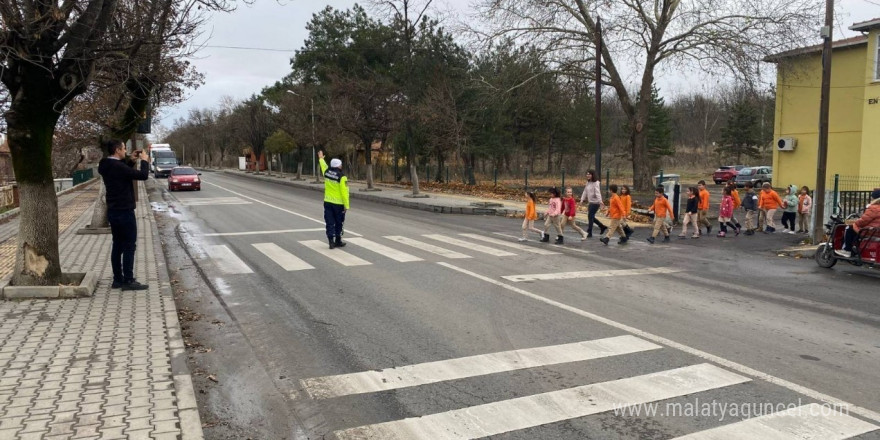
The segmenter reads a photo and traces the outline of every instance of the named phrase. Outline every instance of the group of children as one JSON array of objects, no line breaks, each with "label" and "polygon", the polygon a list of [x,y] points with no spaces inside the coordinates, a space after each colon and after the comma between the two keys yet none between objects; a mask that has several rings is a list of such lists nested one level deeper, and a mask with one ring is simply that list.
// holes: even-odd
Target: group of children
[{"label": "group of children", "polygon": [[[799,190],[793,185],[786,188],[785,196],[781,198],[769,183],[764,183],[757,193],[751,182],[745,183],[744,197],[740,197],[736,183],[732,180],[724,187],[718,216],[719,226],[718,238],[728,237],[728,233],[752,235],[757,231],[768,233],[777,232],[774,217],[777,210],[783,209],[782,221],[783,231],[790,234],[809,233],[812,208],[812,199],[806,186]],[[534,192],[526,192],[526,211],[520,241],[526,241],[529,230],[541,234],[541,242],[549,242],[551,227],[557,232],[556,244],[563,244],[564,227],[570,226],[585,240],[591,236],[594,222],[600,227],[601,243],[607,245],[614,234],[619,235],[619,244],[627,243],[633,232],[627,223],[632,207],[632,200],[629,187],[612,184],[608,187],[610,194],[607,214],[611,221],[607,227],[597,220],[591,219],[586,232],[575,223],[576,204],[571,187],[566,187],[564,199],[557,188],[550,188],[550,197],[543,230],[536,228],[533,223],[538,218],[535,206],[538,199]],[[707,235],[711,234],[712,227],[708,217],[710,195],[702,179],[696,187],[688,187],[686,208],[679,238],[687,238],[689,225],[693,225],[692,238],[700,238],[704,226]],[[673,208],[662,186],[655,189],[655,197],[648,211],[654,214],[652,235],[646,239],[652,245],[661,233],[665,242],[669,242],[672,229]],[[741,225],[735,216],[735,211],[742,207],[745,214],[745,228]]]}]

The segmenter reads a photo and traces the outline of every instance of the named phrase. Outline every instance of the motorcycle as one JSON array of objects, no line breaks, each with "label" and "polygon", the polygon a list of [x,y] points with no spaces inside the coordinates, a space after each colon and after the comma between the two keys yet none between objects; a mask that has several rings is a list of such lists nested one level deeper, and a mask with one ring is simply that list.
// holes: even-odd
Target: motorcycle
[{"label": "motorcycle", "polygon": [[854,251],[847,257],[840,255],[834,251],[843,249],[845,232],[849,221],[860,218],[860,213],[850,214],[845,220],[841,214],[831,215],[829,222],[825,224],[826,234],[826,241],[819,244],[815,256],[815,260],[820,267],[831,268],[839,261],[845,261],[856,266],[866,266],[871,269],[876,266],[880,267],[880,228],[862,228],[854,245]]}]

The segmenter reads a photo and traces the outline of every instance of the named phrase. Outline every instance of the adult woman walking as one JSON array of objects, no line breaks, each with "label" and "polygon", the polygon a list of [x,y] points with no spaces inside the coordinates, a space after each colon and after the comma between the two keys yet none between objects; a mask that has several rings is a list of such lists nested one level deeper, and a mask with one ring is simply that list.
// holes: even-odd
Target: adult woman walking
[{"label": "adult woman walking", "polygon": [[587,181],[580,201],[582,204],[586,200],[588,203],[588,220],[587,237],[591,239],[594,222],[600,229],[599,236],[604,235],[606,230],[606,226],[596,219],[596,214],[600,208],[604,208],[600,187],[599,177],[594,170],[588,170],[586,176]]}]

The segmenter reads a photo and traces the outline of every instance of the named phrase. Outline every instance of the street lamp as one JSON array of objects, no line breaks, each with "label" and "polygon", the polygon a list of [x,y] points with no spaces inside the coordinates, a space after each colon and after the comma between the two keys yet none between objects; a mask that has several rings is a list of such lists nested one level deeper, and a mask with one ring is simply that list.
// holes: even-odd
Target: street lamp
[{"label": "street lamp", "polygon": [[[315,183],[319,183],[316,169],[315,156],[316,158],[315,149],[315,126],[314,103],[313,98],[309,96],[310,102],[311,128],[312,138],[312,153],[313,171],[313,175],[315,179]],[[289,89],[285,91],[299,97],[304,97]]]}]

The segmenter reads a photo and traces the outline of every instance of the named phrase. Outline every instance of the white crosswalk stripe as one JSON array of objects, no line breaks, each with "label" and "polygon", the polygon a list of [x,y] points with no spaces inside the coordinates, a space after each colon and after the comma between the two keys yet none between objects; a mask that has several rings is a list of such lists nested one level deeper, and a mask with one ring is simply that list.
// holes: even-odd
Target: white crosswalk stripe
[{"label": "white crosswalk stripe", "polygon": [[480,438],[614,410],[629,406],[652,402],[748,382],[750,379],[710,364],[700,364],[650,374],[523,397],[418,417],[342,430],[334,433],[339,440],[375,438],[450,440]]},{"label": "white crosswalk stripe", "polygon": [[880,429],[879,427],[845,414],[843,408],[834,408],[813,403],[770,414],[761,416],[679,437],[674,440],[799,440],[812,439],[831,440],[846,439]]},{"label": "white crosswalk stripe", "polygon": [[273,243],[256,243],[251,245],[254,247],[287,271],[296,271],[301,270],[314,269],[314,267],[292,254]]},{"label": "white crosswalk stripe", "polygon": [[559,252],[554,251],[537,247],[520,244],[493,238],[478,234],[462,233],[460,235],[468,238],[514,249],[525,252],[543,255],[559,255]]},{"label": "white crosswalk stripe", "polygon": [[443,242],[444,243],[463,247],[478,252],[500,257],[503,256],[515,256],[516,254],[506,251],[496,249],[447,236],[440,234],[423,234],[424,237]]},{"label": "white crosswalk stripe", "polygon": [[423,261],[423,259],[415,256],[378,243],[364,238],[355,237],[346,240],[348,243],[353,244],[387,257],[399,262],[408,262]]},{"label": "white crosswalk stripe", "polygon": [[596,278],[601,277],[624,276],[664,274],[684,272],[683,268],[661,267],[656,268],[627,269],[613,270],[597,270],[566,272],[557,272],[540,274],[510,275],[500,277],[511,281],[516,282],[550,280],[560,280],[584,278]]},{"label": "white crosswalk stripe", "polygon": [[205,251],[215,264],[220,271],[229,274],[242,274],[253,273],[253,270],[232,251],[225,245],[210,245],[205,247]]},{"label": "white crosswalk stripe", "polygon": [[420,241],[401,236],[385,236],[384,238],[431,253],[450,259],[462,259],[471,258],[471,256]]},{"label": "white crosswalk stripe", "polygon": [[302,381],[303,387],[312,398],[327,398],[397,389],[471,377],[564,363],[582,361],[658,349],[663,347],[626,334],[625,336],[551,346],[515,350],[405,366],[380,370],[373,370],[356,373],[307,379]]},{"label": "white crosswalk stripe", "polygon": [[338,249],[329,249],[327,242],[318,240],[309,240],[305,241],[300,241],[299,243],[331,259],[344,266],[357,266],[370,265],[373,264],[356,256],[337,248]]}]

